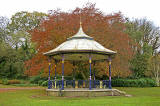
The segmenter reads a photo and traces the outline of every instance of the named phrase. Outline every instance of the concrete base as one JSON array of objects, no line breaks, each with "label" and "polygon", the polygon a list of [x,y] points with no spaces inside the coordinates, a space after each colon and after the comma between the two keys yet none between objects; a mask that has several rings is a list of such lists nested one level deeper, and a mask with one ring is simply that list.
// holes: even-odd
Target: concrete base
[{"label": "concrete base", "polygon": [[46,89],[47,93],[47,95],[54,96],[58,96],[73,97],[90,97],[105,96],[124,96],[125,94],[125,92],[120,91],[116,89],[93,89],[91,90],[83,88],[74,89],[72,88],[65,88],[64,90],[56,89]]}]

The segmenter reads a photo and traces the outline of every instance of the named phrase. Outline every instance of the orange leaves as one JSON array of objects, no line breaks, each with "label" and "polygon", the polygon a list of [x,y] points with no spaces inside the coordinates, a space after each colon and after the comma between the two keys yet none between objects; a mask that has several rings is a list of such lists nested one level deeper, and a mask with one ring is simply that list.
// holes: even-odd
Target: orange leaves
[{"label": "orange leaves", "polygon": [[[37,45],[36,47],[37,53],[32,59],[26,62],[26,67],[31,71],[30,75],[34,75],[39,73],[40,71],[44,71],[44,72],[47,76],[48,69],[47,58],[42,54],[47,51],[53,49],[66,40],[67,38],[72,36],[78,31],[79,27],[80,15],[81,17],[82,25],[85,33],[92,37],[101,44],[107,48],[118,52],[117,56],[113,59],[112,70],[112,75],[117,76],[127,76],[129,72],[129,68],[128,61],[132,55],[132,50],[129,44],[130,40],[130,39],[127,34],[124,33],[124,28],[125,30],[124,24],[123,17],[121,13],[117,13],[109,15],[104,15],[100,10],[96,9],[94,4],[91,4],[81,9],[77,8],[71,12],[65,13],[67,12],[54,11],[49,17],[49,19],[45,20],[40,26],[40,27],[33,30],[32,33],[32,41],[36,43]],[[103,76],[104,74],[108,74],[104,71],[107,71],[106,67],[106,63],[99,63],[101,64],[96,66],[99,72],[99,76]],[[72,65],[66,62],[65,67],[65,75],[67,74],[71,74],[72,72]],[[60,63],[57,67],[58,73],[61,74],[61,66]],[[52,74],[54,74],[53,67],[52,69]]]}]

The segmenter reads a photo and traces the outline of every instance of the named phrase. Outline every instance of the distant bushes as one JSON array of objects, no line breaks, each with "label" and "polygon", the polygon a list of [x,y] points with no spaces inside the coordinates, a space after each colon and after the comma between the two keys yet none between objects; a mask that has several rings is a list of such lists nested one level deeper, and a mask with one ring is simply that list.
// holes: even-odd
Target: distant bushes
[{"label": "distant bushes", "polygon": [[48,86],[48,81],[43,81],[41,85],[42,86]]},{"label": "distant bushes", "polygon": [[[115,87],[155,87],[156,85],[156,81],[150,78],[141,78],[139,79],[113,79],[112,82],[112,86]],[[39,83],[37,83],[41,86],[48,86],[48,80],[44,81],[39,81]]]},{"label": "distant bushes", "polygon": [[29,81],[30,81],[30,83],[39,85],[40,86],[47,86],[48,84],[48,78],[46,77],[42,77],[39,75],[37,76],[31,77]]},{"label": "distant bushes", "polygon": [[142,78],[138,79],[113,79],[112,82],[112,86],[115,87],[155,87],[156,85],[156,81],[152,79],[148,78]]},{"label": "distant bushes", "polygon": [[16,80],[18,79],[9,80],[5,78],[5,79],[0,80],[0,84],[9,85],[17,86],[22,87],[31,87],[38,86],[38,84],[33,84],[28,81],[24,80]]},{"label": "distant bushes", "polygon": [[7,85],[8,85],[8,79],[2,79],[2,84]]},{"label": "distant bushes", "polygon": [[8,80],[8,84],[20,84],[22,82],[19,80]]},{"label": "distant bushes", "polygon": [[3,84],[2,81],[3,80],[0,80],[0,84]]},{"label": "distant bushes", "polygon": [[[155,87],[156,85],[156,81],[150,78],[142,78],[138,79],[112,79],[112,86],[115,87]],[[32,77],[31,79],[27,81],[28,80],[22,80],[12,79],[14,80],[2,79],[0,80],[0,84],[10,85],[11,84],[17,86],[48,86],[48,78],[42,78],[39,76],[35,76],[37,77]]]},{"label": "distant bushes", "polygon": [[0,80],[0,84],[8,85],[21,86],[39,86],[37,85],[42,86],[47,86],[48,84],[48,78],[42,77],[40,77],[40,75],[32,77],[28,80],[20,80],[14,79],[10,80],[6,78]]},{"label": "distant bushes", "polygon": [[30,83],[38,84],[44,81],[48,80],[49,79],[45,77],[41,77],[40,75],[32,77],[31,77],[29,81],[30,81]]},{"label": "distant bushes", "polygon": [[21,84],[23,82],[21,80],[13,79],[14,80],[2,79],[0,82],[0,84],[8,85],[13,84]]},{"label": "distant bushes", "polygon": [[12,84],[13,86],[24,87],[34,87],[39,85],[37,84]]},{"label": "distant bushes", "polygon": [[43,80],[39,80],[38,83],[39,86],[41,86],[44,81]]}]

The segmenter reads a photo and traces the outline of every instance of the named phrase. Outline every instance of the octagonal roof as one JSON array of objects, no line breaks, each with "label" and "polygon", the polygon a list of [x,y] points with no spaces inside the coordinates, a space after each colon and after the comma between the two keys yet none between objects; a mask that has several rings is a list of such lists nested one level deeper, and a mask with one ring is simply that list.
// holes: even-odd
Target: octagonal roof
[{"label": "octagonal roof", "polygon": [[68,37],[66,42],[65,40],[65,42],[61,44],[57,47],[56,48],[45,53],[44,54],[44,55],[49,56],[54,56],[55,59],[60,60],[61,58],[61,54],[64,54],[65,58],[65,60],[70,60],[77,61],[88,60],[88,54],[91,54],[92,56],[92,60],[103,60],[108,59],[108,55],[112,55],[117,53],[116,52],[108,49],[104,47],[93,39],[93,38],[85,34],[83,31],[81,24],[80,23],[80,27],[78,32],[73,36],[69,38]]}]

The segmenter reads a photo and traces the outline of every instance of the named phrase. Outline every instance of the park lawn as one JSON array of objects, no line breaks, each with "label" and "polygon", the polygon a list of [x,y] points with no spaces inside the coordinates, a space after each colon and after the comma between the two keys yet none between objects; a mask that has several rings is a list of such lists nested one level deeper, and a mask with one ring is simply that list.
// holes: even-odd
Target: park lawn
[{"label": "park lawn", "polygon": [[6,85],[0,84],[0,88],[15,88],[15,86],[10,85]]},{"label": "park lawn", "polygon": [[0,106],[160,106],[160,87],[141,88],[135,88],[123,87],[125,88],[119,87],[121,88],[117,88],[117,89],[125,91],[128,94],[132,95],[132,97],[116,96],[97,97],[89,97],[91,98],[85,97],[70,98],[68,97],[57,97],[47,96],[45,90],[45,89],[24,90],[17,90],[0,92]]},{"label": "park lawn", "polygon": [[37,86],[32,86],[33,84],[31,86],[31,83],[28,87],[27,84],[17,84],[13,85],[15,84],[11,85],[6,85],[0,84],[0,88],[25,88],[34,87],[41,88],[45,88],[47,87]]}]

